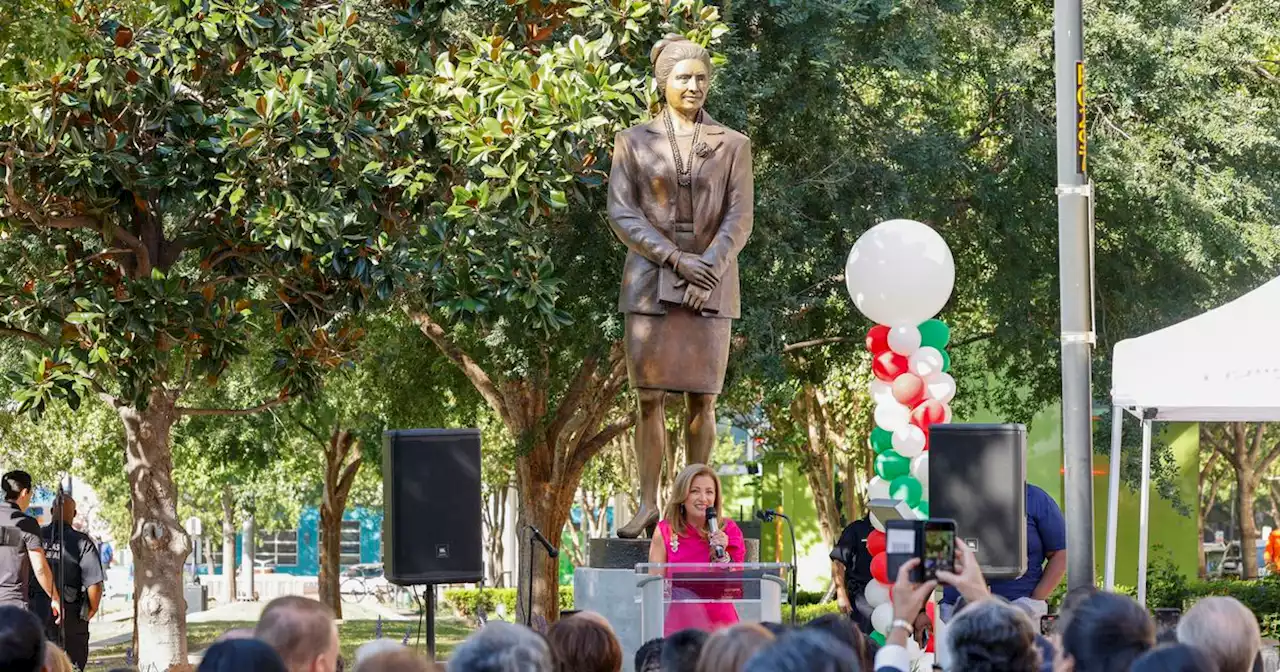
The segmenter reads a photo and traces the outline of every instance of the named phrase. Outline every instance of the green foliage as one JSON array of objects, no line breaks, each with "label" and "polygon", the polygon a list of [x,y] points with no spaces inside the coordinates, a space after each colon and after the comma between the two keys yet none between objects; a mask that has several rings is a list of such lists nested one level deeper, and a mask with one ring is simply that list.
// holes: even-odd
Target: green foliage
[{"label": "green foliage", "polygon": [[[483,609],[490,617],[494,617],[498,605],[503,605],[508,618],[515,614],[517,589],[513,588],[500,588],[462,589],[443,590],[443,598],[458,618],[470,618],[476,615],[478,609]],[[574,607],[573,590],[571,586],[560,586],[559,591],[559,609],[571,611]]]},{"label": "green foliage", "polygon": [[[805,604],[797,606],[796,613],[796,619],[799,624],[804,624],[826,614],[831,614],[840,613],[839,606],[835,601],[813,604]],[[784,617],[790,614],[784,606]]]}]

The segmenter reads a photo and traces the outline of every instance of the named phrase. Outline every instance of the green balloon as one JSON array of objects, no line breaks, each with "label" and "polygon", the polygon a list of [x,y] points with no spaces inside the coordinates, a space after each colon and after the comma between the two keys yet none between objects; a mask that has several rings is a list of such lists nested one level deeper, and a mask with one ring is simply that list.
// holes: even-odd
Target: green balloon
[{"label": "green balloon", "polygon": [[874,464],[874,470],[876,474],[887,481],[897,482],[894,480],[910,474],[910,460],[895,451],[888,451],[876,456]]},{"label": "green balloon", "polygon": [[870,442],[873,449],[876,454],[884,453],[892,449],[892,434],[880,427],[877,427],[872,430],[870,437]]},{"label": "green balloon", "polygon": [[883,647],[885,644],[886,638],[884,634],[878,631],[874,631],[870,634],[870,638],[874,640],[878,645]]},{"label": "green balloon", "polygon": [[890,497],[894,499],[902,500],[910,507],[915,507],[920,504],[923,494],[923,489],[921,484],[916,478],[909,475],[904,475],[892,480],[890,484]]},{"label": "green balloon", "polygon": [[951,357],[947,351],[940,349],[943,361],[942,372],[950,372],[951,368]]},{"label": "green balloon", "polygon": [[912,508],[920,520],[924,520],[929,518],[929,506],[927,501],[922,501],[916,506]]},{"label": "green balloon", "polygon": [[950,338],[950,329],[945,323],[937,319],[930,319],[919,325],[918,329],[921,335],[921,347],[930,346],[942,351],[948,345]]}]

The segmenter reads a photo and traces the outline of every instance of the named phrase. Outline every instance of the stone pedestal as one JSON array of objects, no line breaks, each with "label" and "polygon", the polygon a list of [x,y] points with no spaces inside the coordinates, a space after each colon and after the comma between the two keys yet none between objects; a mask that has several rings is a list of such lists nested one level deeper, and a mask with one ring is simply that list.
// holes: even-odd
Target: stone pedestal
[{"label": "stone pedestal", "polygon": [[[574,592],[575,610],[598,612],[610,623],[618,637],[623,650],[623,672],[633,672],[634,656],[641,644],[641,621],[640,600],[635,565],[648,562],[649,539],[598,538],[589,540],[587,567],[576,568],[574,574]],[[759,540],[747,538],[745,542],[746,546],[745,562],[759,562]]]}]

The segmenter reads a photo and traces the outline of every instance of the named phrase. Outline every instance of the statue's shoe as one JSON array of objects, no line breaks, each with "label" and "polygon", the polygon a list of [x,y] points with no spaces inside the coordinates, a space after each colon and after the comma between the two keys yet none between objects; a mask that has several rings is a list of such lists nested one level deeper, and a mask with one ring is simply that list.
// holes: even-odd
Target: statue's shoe
[{"label": "statue's shoe", "polygon": [[617,537],[625,539],[632,539],[639,538],[642,532],[647,532],[651,539],[659,519],[659,512],[656,507],[650,507],[642,505],[631,521],[617,530]]}]

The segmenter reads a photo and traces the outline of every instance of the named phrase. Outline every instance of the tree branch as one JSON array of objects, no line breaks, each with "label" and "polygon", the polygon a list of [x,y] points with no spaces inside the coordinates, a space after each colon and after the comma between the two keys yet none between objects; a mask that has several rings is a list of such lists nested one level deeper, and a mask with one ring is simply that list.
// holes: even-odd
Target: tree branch
[{"label": "tree branch", "polygon": [[547,442],[554,446],[562,431],[581,404],[582,398],[588,390],[588,385],[594,376],[599,361],[594,357],[588,357],[583,361],[558,405],[556,412],[546,431]]},{"label": "tree branch", "polygon": [[36,333],[20,329],[0,326],[0,336],[7,336],[21,338],[49,347],[53,347],[53,344],[40,335]]},{"label": "tree branch", "polygon": [[570,472],[584,464],[610,441],[633,427],[636,419],[634,414],[629,413],[603,428],[595,435],[579,444],[570,465]]},{"label": "tree branch", "polygon": [[833,336],[809,340],[786,345],[782,349],[783,354],[788,354],[803,349],[825,345],[857,341],[862,339],[858,337],[848,336]]},{"label": "tree branch", "polygon": [[290,396],[284,395],[252,407],[235,409],[219,408],[202,408],[176,407],[175,412],[181,416],[242,416],[255,414],[282,405],[292,400]]},{"label": "tree branch", "polygon": [[459,367],[490,406],[500,417],[515,437],[525,429],[517,425],[504,396],[490,377],[476,361],[449,339],[443,327],[433,321],[426,312],[405,310],[410,318],[419,328],[422,333],[450,360]]}]

